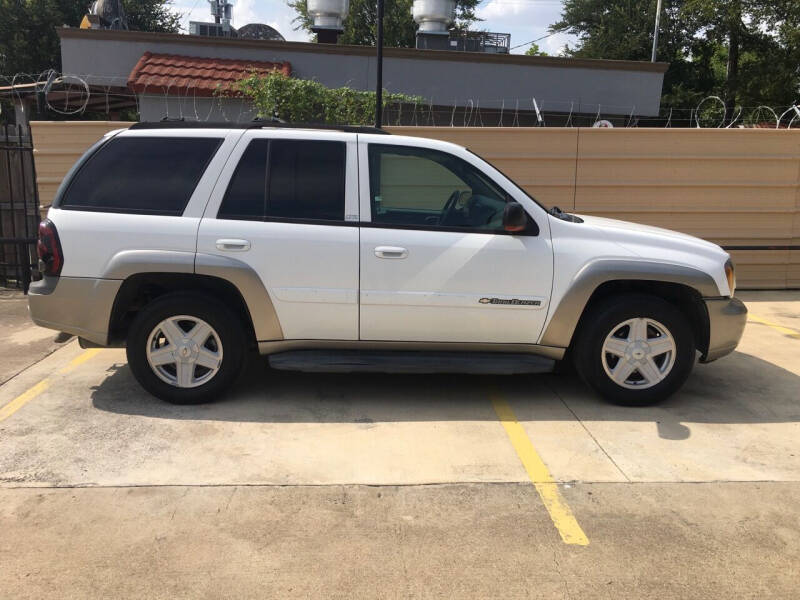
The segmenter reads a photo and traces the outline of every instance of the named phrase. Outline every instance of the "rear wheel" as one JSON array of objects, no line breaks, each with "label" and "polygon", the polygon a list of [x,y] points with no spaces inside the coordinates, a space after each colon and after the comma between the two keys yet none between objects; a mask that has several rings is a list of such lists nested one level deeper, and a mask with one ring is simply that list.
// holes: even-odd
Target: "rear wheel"
[{"label": "rear wheel", "polygon": [[574,350],[575,366],[584,381],[610,402],[627,405],[648,405],[665,399],[678,390],[688,377],[694,365],[696,351],[694,338],[688,320],[676,307],[657,297],[637,294],[611,298],[598,305],[587,318],[579,334]]},{"label": "rear wheel", "polygon": [[178,293],[160,297],[149,304],[138,314],[130,329],[127,342],[127,358],[134,376],[149,393],[169,402],[179,404],[195,404],[214,400],[222,396],[234,382],[244,363],[245,335],[240,321],[222,304],[210,297],[196,294]]}]

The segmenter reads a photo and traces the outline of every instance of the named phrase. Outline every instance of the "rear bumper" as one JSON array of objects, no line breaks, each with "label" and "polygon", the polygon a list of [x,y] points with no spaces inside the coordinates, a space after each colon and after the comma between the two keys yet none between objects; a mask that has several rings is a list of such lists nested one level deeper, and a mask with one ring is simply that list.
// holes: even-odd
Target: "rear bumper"
[{"label": "rear bumper", "polygon": [[104,347],[108,342],[108,331],[113,304],[122,281],[105,279],[63,277],[47,277],[31,284],[28,294],[29,311],[33,322],[40,326],[66,332],[86,339]]},{"label": "rear bumper", "polygon": [[732,353],[738,345],[745,327],[747,316],[747,308],[739,299],[735,298],[704,298],[709,318],[709,344],[707,352],[701,359],[702,363],[707,363]]}]

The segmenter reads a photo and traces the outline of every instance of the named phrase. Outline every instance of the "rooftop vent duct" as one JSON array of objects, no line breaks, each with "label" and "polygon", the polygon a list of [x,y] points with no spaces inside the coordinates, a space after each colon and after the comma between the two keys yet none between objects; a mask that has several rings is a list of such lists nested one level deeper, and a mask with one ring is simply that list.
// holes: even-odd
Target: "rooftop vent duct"
[{"label": "rooftop vent duct", "polygon": [[92,3],[89,11],[81,25],[81,28],[93,28],[120,29],[127,30],[128,26],[127,19],[122,4],[121,0],[97,0]]},{"label": "rooftop vent duct", "polygon": [[347,15],[349,10],[349,0],[308,0],[307,5],[309,15],[313,20],[311,30],[317,34],[318,43],[336,43],[338,36],[343,30],[343,22]]},{"label": "rooftop vent duct", "polygon": [[455,13],[455,0],[414,0],[412,8],[412,15],[414,20],[419,26],[417,33],[417,48],[430,49],[448,49],[449,25],[454,21]]},{"label": "rooftop vent duct", "polygon": [[454,21],[455,5],[454,0],[414,0],[412,10],[412,16],[419,26],[419,32],[431,34],[449,35],[448,26]]}]

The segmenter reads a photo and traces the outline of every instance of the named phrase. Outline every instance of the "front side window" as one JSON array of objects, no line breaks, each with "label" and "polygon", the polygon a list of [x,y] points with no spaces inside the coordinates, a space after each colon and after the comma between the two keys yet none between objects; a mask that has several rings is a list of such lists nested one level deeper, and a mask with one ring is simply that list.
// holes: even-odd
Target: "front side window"
[{"label": "front side window", "polygon": [[258,139],[250,142],[243,155],[230,182],[217,217],[221,219],[327,221],[340,221],[344,220],[346,147],[344,142],[331,141]]},{"label": "front side window", "polygon": [[483,173],[462,159],[444,152],[424,148],[371,144],[369,150],[370,186],[372,223],[429,228],[448,228],[493,231],[502,231],[504,207],[509,200],[509,196]]},{"label": "front side window", "polygon": [[209,162],[222,142],[222,138],[130,137],[123,136],[112,139],[96,151],[81,168],[70,183],[60,203],[60,208],[141,214],[178,215],[182,214]]}]

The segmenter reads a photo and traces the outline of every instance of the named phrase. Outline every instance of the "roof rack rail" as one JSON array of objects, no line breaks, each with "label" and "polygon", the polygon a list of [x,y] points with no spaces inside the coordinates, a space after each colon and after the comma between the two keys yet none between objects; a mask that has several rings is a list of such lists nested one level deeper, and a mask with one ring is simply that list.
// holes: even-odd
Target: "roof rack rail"
[{"label": "roof rack rail", "polygon": [[365,126],[300,123],[287,123],[279,121],[259,120],[243,123],[231,123],[176,120],[171,119],[151,122],[137,122],[128,129],[133,130],[160,129],[260,129],[276,128],[328,130],[352,133],[366,133],[391,135],[387,131],[373,127]]}]

